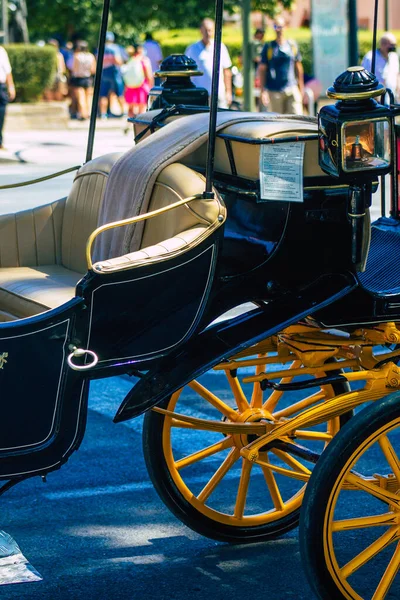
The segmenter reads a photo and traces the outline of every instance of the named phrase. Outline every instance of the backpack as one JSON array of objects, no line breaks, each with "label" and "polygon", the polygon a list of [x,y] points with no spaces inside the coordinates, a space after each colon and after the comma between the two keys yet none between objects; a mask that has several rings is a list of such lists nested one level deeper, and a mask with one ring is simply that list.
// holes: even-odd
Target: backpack
[{"label": "backpack", "polygon": [[146,79],[143,64],[141,60],[131,59],[121,70],[123,79],[126,86],[130,88],[138,88],[142,86]]}]

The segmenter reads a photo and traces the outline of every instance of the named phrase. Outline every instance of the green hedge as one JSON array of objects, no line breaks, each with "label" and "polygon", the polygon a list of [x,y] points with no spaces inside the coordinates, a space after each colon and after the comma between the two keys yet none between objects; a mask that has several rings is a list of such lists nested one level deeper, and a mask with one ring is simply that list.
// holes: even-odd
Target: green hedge
[{"label": "green hedge", "polygon": [[11,63],[16,90],[16,100],[20,102],[28,102],[37,101],[41,96],[44,90],[50,86],[56,71],[56,52],[54,47],[50,46],[41,47],[29,44],[11,44],[5,46]]}]

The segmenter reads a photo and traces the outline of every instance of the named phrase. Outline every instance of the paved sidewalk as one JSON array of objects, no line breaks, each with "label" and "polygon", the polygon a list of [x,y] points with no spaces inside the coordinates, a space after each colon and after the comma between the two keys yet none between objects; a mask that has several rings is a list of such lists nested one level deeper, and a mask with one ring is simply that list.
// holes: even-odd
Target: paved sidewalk
[{"label": "paved sidewalk", "polygon": [[[6,151],[0,150],[0,186],[15,183],[19,183],[45,176],[75,166],[79,166],[85,162],[88,133],[88,124],[83,122],[84,127],[69,130],[34,130],[6,132],[5,137]],[[67,195],[71,187],[75,172],[67,174],[45,182],[13,189],[0,190],[0,214],[5,214],[45,204]],[[93,153],[93,157],[112,152],[124,152],[133,147],[133,133],[124,134],[122,129],[114,129],[99,127],[96,133]]]},{"label": "paved sidewalk", "polygon": [[[72,120],[69,115],[69,104],[67,101],[57,102],[49,102],[41,101],[36,103],[10,103],[7,107],[5,129],[11,132],[17,131],[36,130],[53,130],[76,129],[86,129],[88,121],[82,121]],[[104,129],[119,129],[126,126],[126,116],[107,119],[103,121],[98,120],[98,127]]]}]

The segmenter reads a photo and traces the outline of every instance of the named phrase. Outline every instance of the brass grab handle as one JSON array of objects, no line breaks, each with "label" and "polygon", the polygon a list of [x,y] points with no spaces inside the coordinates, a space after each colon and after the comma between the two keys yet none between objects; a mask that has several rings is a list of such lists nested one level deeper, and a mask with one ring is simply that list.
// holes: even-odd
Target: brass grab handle
[{"label": "brass grab handle", "polygon": [[155,217],[195,200],[204,199],[203,194],[197,194],[178,201],[165,207],[127,219],[109,223],[98,228],[92,232],[88,239],[86,246],[86,258],[89,271],[93,266],[91,255],[92,246],[94,241],[97,236],[105,231],[119,227],[129,225]]}]

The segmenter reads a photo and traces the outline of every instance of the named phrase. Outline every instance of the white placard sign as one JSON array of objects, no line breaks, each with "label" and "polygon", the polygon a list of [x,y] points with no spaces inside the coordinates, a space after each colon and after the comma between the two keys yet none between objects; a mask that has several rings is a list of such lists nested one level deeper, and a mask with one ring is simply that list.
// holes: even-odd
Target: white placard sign
[{"label": "white placard sign", "polygon": [[261,144],[260,155],[260,178],[261,200],[267,200],[298,202],[303,202],[303,169],[305,142],[269,144]]}]

